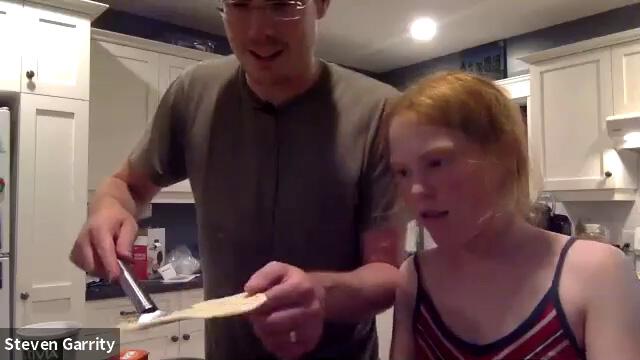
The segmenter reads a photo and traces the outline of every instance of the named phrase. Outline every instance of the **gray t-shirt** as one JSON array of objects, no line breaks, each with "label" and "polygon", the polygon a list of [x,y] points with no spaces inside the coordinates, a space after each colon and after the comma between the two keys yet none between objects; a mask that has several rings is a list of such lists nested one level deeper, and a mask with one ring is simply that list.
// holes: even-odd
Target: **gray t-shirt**
[{"label": "gray t-shirt", "polygon": [[[252,274],[270,261],[281,261],[309,271],[352,271],[362,265],[360,236],[365,230],[386,221],[394,203],[392,177],[388,164],[387,153],[379,126],[387,99],[397,94],[393,88],[339,66],[323,62],[319,80],[306,92],[277,108],[260,100],[248,87],[244,73],[234,57],[198,65],[186,72],[173,83],[163,98],[151,127],[131,156],[133,167],[147,173],[156,185],[166,186],[188,178],[192,186],[196,207],[205,295],[207,299],[239,293]],[[305,359],[377,359],[377,342],[374,317],[359,324],[326,323],[323,338],[317,349]],[[245,318],[207,321],[206,332],[207,359],[218,360],[270,359]]]}]

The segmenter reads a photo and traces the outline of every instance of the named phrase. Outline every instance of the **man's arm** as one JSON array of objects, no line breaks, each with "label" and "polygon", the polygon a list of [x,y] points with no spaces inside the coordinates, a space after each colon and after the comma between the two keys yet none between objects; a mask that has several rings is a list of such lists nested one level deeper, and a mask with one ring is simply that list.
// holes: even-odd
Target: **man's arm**
[{"label": "man's arm", "polygon": [[640,283],[628,260],[624,258],[620,251],[612,247],[601,247],[599,252],[592,255],[597,258],[593,260],[594,265],[590,280],[586,285],[587,299],[585,321],[585,342],[588,360],[606,360],[610,359],[629,360],[640,359]]},{"label": "man's arm", "polygon": [[133,216],[141,212],[144,207],[149,204],[155,195],[159,192],[161,188],[157,186],[145,175],[132,169],[130,161],[127,161],[118,172],[106,179],[96,192],[90,206],[90,212],[95,208],[99,208],[102,203],[114,200],[118,203]]},{"label": "man's arm", "polygon": [[133,170],[128,160],[119,172],[107,178],[97,191],[90,205],[88,218],[75,243],[70,256],[71,261],[87,272],[112,280],[116,279],[120,272],[117,263],[117,258],[131,259],[130,251],[137,234],[137,227],[136,216],[144,206],[150,202],[159,189],[148,177],[141,173]]},{"label": "man's arm", "polygon": [[136,215],[158,192],[161,187],[180,181],[186,177],[183,142],[184,126],[182,119],[183,112],[179,105],[183,89],[181,78],[177,79],[166,92],[155,114],[153,122],[120,170],[115,174],[106,179],[97,191],[90,205],[88,218],[75,243],[70,258],[77,266],[90,273],[112,280],[116,279],[120,273],[116,258],[130,259],[131,246],[137,235]]},{"label": "man's arm", "polygon": [[399,259],[399,249],[398,232],[389,228],[366,232],[362,237],[364,265],[352,272],[334,273],[323,272],[307,273],[300,269],[286,264],[274,262],[267,265],[254,274],[244,288],[249,294],[265,292],[268,301],[250,316],[254,330],[269,351],[283,358],[296,358],[315,347],[323,331],[323,324],[326,319],[336,322],[356,322],[382,311],[393,303],[395,293],[399,280],[399,273],[396,267]]},{"label": "man's arm", "polygon": [[328,320],[343,322],[356,322],[372,315],[383,311],[393,304],[395,291],[399,283],[399,273],[400,251],[402,243],[399,231],[390,227],[386,227],[367,231],[362,237],[362,241],[364,265],[352,272],[342,273],[317,272],[309,274],[312,280],[318,283],[325,291],[325,315]]}]

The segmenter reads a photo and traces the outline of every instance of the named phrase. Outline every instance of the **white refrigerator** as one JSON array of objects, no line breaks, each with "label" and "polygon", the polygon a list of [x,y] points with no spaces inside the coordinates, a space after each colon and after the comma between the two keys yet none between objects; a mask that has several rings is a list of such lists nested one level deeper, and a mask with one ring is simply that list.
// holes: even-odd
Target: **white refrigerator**
[{"label": "white refrigerator", "polygon": [[10,184],[11,178],[11,136],[10,113],[8,108],[0,108],[0,328],[10,328],[13,322],[11,309],[12,289],[11,279],[12,263],[12,253],[10,248],[11,240],[11,218]]}]

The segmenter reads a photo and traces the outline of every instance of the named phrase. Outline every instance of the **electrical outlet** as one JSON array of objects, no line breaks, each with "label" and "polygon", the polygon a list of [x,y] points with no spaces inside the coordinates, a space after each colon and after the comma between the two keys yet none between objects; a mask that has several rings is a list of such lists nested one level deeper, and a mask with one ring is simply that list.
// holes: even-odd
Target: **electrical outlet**
[{"label": "electrical outlet", "polygon": [[640,227],[635,228],[634,241],[631,242],[632,248],[636,253],[640,252]]}]

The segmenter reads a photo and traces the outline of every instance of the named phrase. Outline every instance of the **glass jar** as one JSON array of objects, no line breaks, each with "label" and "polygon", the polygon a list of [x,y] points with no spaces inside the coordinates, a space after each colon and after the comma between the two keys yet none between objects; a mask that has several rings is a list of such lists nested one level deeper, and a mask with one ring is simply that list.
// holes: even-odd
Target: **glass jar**
[{"label": "glass jar", "polygon": [[608,242],[608,233],[607,229],[604,225],[600,224],[584,224],[584,228],[583,232],[578,233],[577,236],[579,239],[592,240],[605,243]]}]

